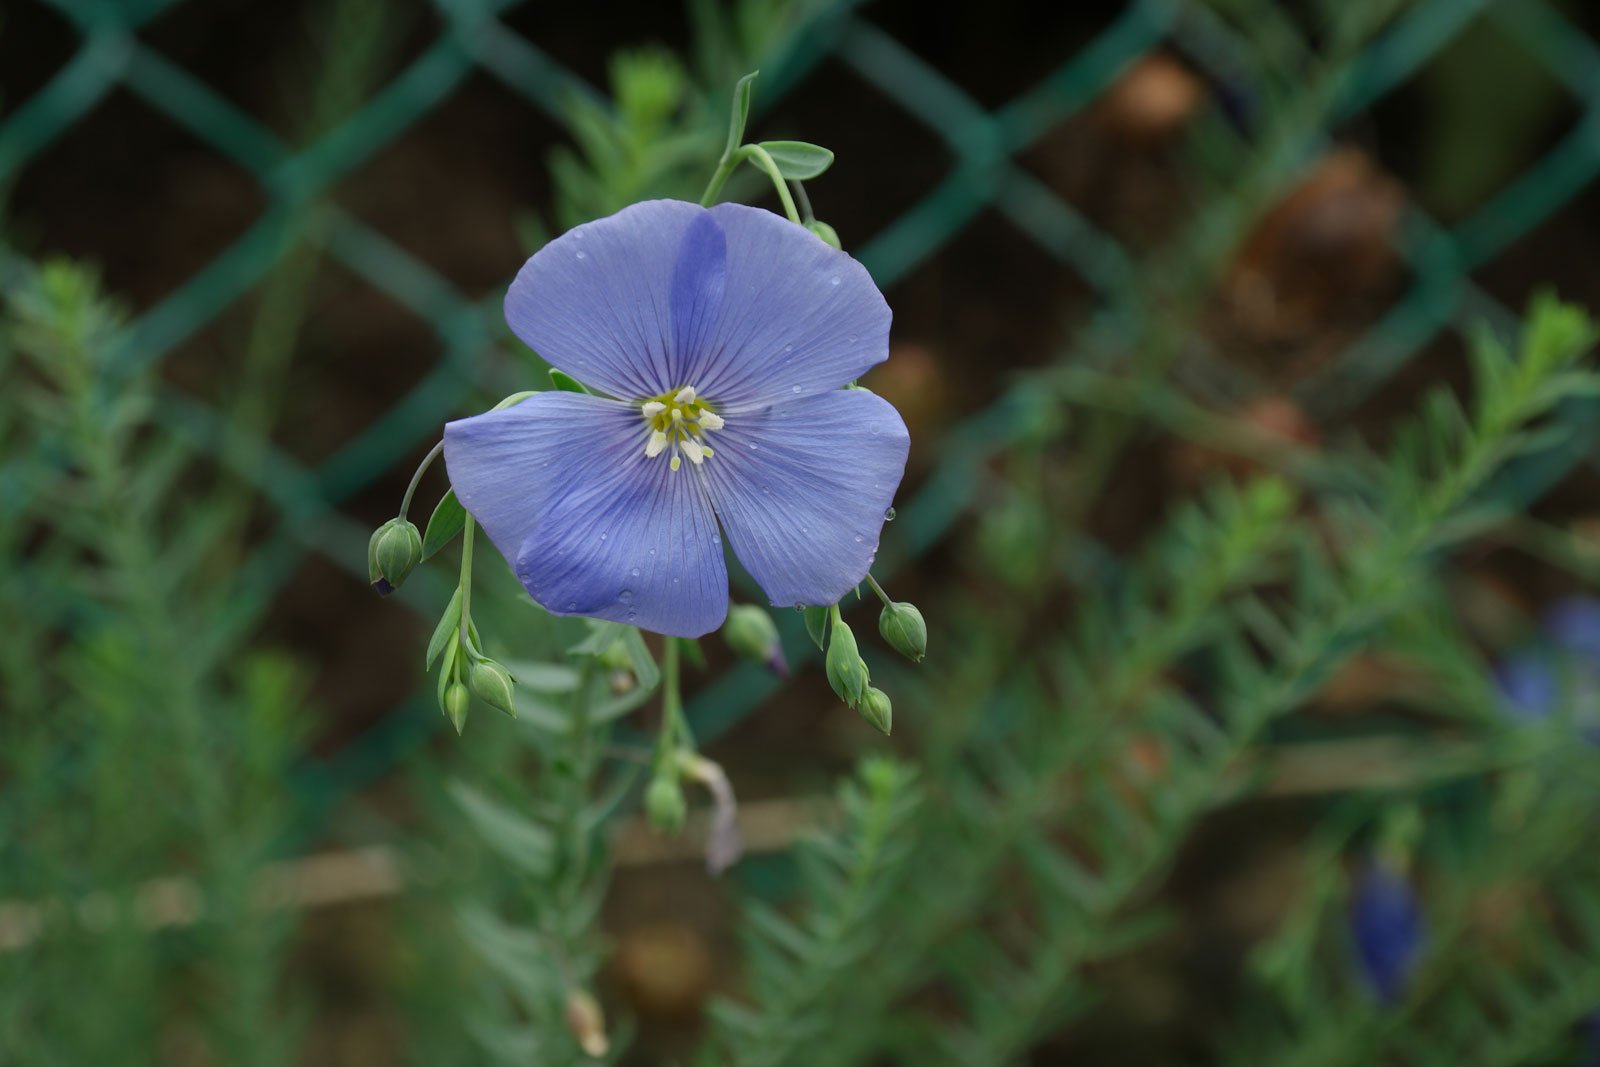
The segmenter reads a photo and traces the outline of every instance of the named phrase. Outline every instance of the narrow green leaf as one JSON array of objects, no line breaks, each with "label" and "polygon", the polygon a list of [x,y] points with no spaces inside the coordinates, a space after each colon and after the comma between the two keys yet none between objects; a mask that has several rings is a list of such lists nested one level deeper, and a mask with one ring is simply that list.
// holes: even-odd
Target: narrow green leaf
[{"label": "narrow green leaf", "polygon": [[536,825],[459,779],[451,782],[449,792],[483,842],[504,859],[537,878],[549,874],[554,857],[555,840],[548,830]]},{"label": "narrow green leaf", "polygon": [[729,133],[723,157],[730,157],[738,148],[742,141],[751,103],[752,84],[760,71],[753,71],[740,79],[735,88],[733,96]]},{"label": "narrow green leaf", "polygon": [[804,621],[808,634],[820,650],[825,648],[827,632],[830,618],[830,613],[828,607],[806,607],[803,612]]},{"label": "narrow green leaf", "polygon": [[444,495],[436,506],[427,524],[423,540],[423,560],[430,558],[459,534],[464,527],[467,515],[452,489]]},{"label": "narrow green leaf", "polygon": [[443,651],[447,643],[459,631],[462,597],[462,590],[459,585],[439,621],[428,645],[424,670],[432,669],[434,662]]},{"label": "narrow green leaf", "polygon": [[776,164],[784,179],[800,181],[809,180],[819,176],[829,169],[835,157],[832,151],[817,145],[801,141],[779,140],[760,142],[759,147],[766,151]]},{"label": "narrow green leaf", "polygon": [[549,376],[555,388],[560,391],[588,394],[591,392],[584,385],[565,373],[553,368],[549,370]]}]

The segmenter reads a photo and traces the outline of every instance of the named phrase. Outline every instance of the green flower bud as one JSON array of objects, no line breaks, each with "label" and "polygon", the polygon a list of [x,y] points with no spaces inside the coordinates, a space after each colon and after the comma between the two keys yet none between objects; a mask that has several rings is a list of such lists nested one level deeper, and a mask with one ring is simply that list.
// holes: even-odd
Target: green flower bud
[{"label": "green flower bud", "polygon": [[370,538],[368,551],[369,579],[374,589],[382,596],[387,596],[401,586],[409,574],[422,559],[423,551],[422,536],[414,524],[403,518],[394,518],[379,527]]},{"label": "green flower bud", "polygon": [[859,655],[857,643],[850,628],[841,619],[835,618],[826,654],[825,667],[830,684],[843,701],[853,709],[857,706],[867,686],[868,672],[866,665]]},{"label": "green flower bud", "polygon": [[444,713],[460,735],[464,729],[470,703],[470,695],[466,686],[457,682],[449,685],[445,690],[442,702]]},{"label": "green flower bud", "polygon": [[806,228],[835,250],[842,250],[841,242],[834,228],[830,225],[819,220],[813,220],[805,224]]},{"label": "green flower bud", "polygon": [[788,677],[788,671],[777,629],[769,614],[756,605],[733,605],[721,632],[725,640],[734,653],[765,665],[778,677]]},{"label": "green flower bud", "polygon": [[647,790],[645,804],[647,817],[652,826],[665,832],[676,833],[683,827],[687,813],[687,804],[682,790],[676,778],[669,773],[653,778]]},{"label": "green flower bud", "polygon": [[888,644],[898,652],[914,662],[921,662],[926,655],[927,637],[926,624],[922,614],[916,606],[907,602],[892,602],[884,607],[879,620],[880,633]]},{"label": "green flower bud", "polygon": [[892,704],[887,694],[876,688],[868,686],[864,691],[858,710],[862,717],[885,735],[890,735],[892,723]]},{"label": "green flower bud", "polygon": [[472,693],[488,704],[515,718],[514,681],[504,667],[494,661],[485,659],[474,663],[469,671],[468,682]]}]

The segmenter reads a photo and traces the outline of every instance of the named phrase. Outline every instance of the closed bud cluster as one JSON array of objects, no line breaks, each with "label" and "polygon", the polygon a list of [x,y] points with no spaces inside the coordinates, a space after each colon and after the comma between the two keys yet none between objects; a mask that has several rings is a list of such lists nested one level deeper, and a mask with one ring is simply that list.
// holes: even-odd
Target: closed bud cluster
[{"label": "closed bud cluster", "polygon": [[514,698],[514,680],[505,668],[492,660],[484,659],[473,664],[468,675],[468,683],[473,694],[486,703],[512,717],[516,717]]},{"label": "closed bud cluster", "polygon": [[467,687],[455,681],[446,688],[442,699],[443,711],[456,730],[458,735],[462,733],[470,704],[470,694]]},{"label": "closed bud cluster", "polygon": [[868,681],[868,670],[859,653],[857,643],[849,626],[836,616],[833,621],[825,661],[826,674],[833,689],[848,706],[855,708],[860,703]]},{"label": "closed bud cluster", "polygon": [[857,710],[865,720],[886,735],[890,735],[892,724],[892,704],[886,693],[876,688],[868,686],[865,690]]},{"label": "closed bud cluster", "polygon": [[669,773],[659,775],[653,778],[647,790],[645,801],[646,814],[650,824],[661,831],[674,833],[682,829],[687,815],[687,802],[676,778]]},{"label": "closed bud cluster", "polygon": [[769,614],[756,605],[734,605],[730,610],[722,631],[726,643],[738,655],[762,664],[779,677],[787,677],[788,671],[777,629]]},{"label": "closed bud cluster", "polygon": [[403,518],[394,518],[379,527],[370,538],[368,551],[369,579],[374,589],[382,596],[387,596],[401,586],[409,574],[422,559],[423,545],[421,534],[414,524]]},{"label": "closed bud cluster", "polygon": [[884,607],[879,620],[880,633],[888,644],[898,652],[914,662],[921,662],[926,655],[927,639],[926,623],[919,609],[909,602],[892,602]]}]

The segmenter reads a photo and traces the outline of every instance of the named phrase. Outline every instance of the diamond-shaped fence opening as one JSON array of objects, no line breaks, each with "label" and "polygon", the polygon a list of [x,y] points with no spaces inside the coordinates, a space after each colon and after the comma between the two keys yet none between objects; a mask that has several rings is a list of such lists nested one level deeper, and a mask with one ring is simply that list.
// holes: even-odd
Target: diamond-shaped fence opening
[{"label": "diamond-shaped fence opening", "polygon": [[[197,146],[195,167],[214,168],[219,192],[214,237],[172,250],[176,287],[146,292],[118,354],[124,369],[157,365],[257,297],[287,255],[312,253],[427,326],[404,332],[426,367],[385,384],[383,415],[299,450],[264,443],[246,476],[278,515],[245,571],[241,616],[256,618],[286,575],[310,552],[359,573],[365,528],[341,509],[423,450],[466,398],[500,332],[497,293],[520,251],[511,230],[517,207],[540,197],[542,152],[527,144],[563,126],[571,99],[603,100],[605,53],[575,36],[568,13],[505,0],[438,0],[402,31],[396,49],[322,128],[300,128],[286,112],[250,106],[273,90],[221,91],[207,81],[212,58],[182,48],[184,20],[218,17],[198,3],[23,4],[15,23],[40,44],[0,98],[0,184],[16,180],[17,203],[71,221],[42,184],[62,153],[86,152],[101,116],[136,101]],[[802,93],[858,99],[867,121],[900,124],[911,158],[884,201],[854,154],[818,188],[836,196],[849,243],[885,289],[957,301],[961,272],[929,270],[936,256],[1005,256],[1051,272],[1032,296],[1052,304],[1028,333],[1059,336],[1055,324],[1086,323],[1085,348],[1114,352],[1142,310],[1131,247],[1155,243],[1163,225],[1140,209],[1160,192],[1102,188],[1071,156],[1084,137],[1137,136],[1151,100],[1123,98],[1130,69],[1155,79],[1153,92],[1203,86],[1217,136],[1258,136],[1273,82],[1294,84],[1307,57],[1274,54],[1209,5],[1171,0],[1133,0],[1033,32],[1013,64],[978,63],[957,15],[909,30],[924,13],[855,3],[816,4],[811,23],[765,66],[759,107],[778,116],[807,114]],[[1495,260],[1589,191],[1600,165],[1600,52],[1590,36],[1544,0],[1414,0],[1357,57],[1310,123],[1284,139],[1261,188],[1279,191],[1329,165],[1330,151],[1397,92],[1409,93],[1484,33],[1515,43],[1539,73],[1536,93],[1560,93],[1559,121],[1541,155],[1478,196],[1404,193],[1374,231],[1395,261],[1391,286],[1338,311],[1351,330],[1295,391],[1316,418],[1341,417],[1391,380],[1420,351],[1485,316],[1504,324],[1512,315],[1491,293]],[[1006,392],[980,408],[953,403],[938,463],[905,502],[881,562],[888,573],[938,545],[975,497],[988,459],[1015,433],[1017,396]],[[437,728],[437,717],[402,707],[326,772],[368,778]],[[739,667],[711,682],[691,708],[702,741],[728,728],[766,697],[775,684],[756,669]],[[163,415],[198,447],[213,448],[226,435],[221,414],[173,378]],[[462,169],[396,196],[408,151],[444,144],[463,158]],[[520,172],[514,194],[471,209],[453,201],[503,165]],[[935,349],[926,366],[939,369],[937,323],[897,341]],[[470,155],[484,141],[522,138],[523,146]],[[94,255],[93,235],[61,242],[46,242]],[[671,15],[659,9],[666,43],[682,43]]]}]

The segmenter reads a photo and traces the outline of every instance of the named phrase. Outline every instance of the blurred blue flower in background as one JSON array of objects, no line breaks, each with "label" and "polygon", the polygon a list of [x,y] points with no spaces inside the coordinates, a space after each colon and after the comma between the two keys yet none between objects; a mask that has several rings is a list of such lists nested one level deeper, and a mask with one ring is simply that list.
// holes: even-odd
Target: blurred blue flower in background
[{"label": "blurred blue flower in background", "polygon": [[1424,921],[1419,899],[1409,879],[1391,863],[1374,859],[1366,862],[1358,874],[1350,905],[1351,932],[1362,976],[1379,1001],[1389,1005],[1403,999],[1413,971],[1421,955],[1424,932]]},{"label": "blurred blue flower in background", "polygon": [[1568,710],[1587,738],[1600,744],[1600,601],[1585,597],[1572,597],[1557,602],[1545,613],[1539,638],[1506,656],[1496,667],[1496,678],[1510,714],[1520,720],[1543,720],[1559,710]]},{"label": "blurred blue flower in background", "polygon": [[800,227],[764,210],[726,203],[710,209],[679,201],[650,201],[576,228],[550,243],[525,264],[505,298],[506,319],[515,333],[558,369],[603,395],[556,391],[446,426],[445,456],[453,488],[535,599],[554,614],[598,617],[676,636],[698,637],[723,623],[729,589],[718,523],[743,564],[776,606],[834,604],[863,579],[876,553],[886,511],[903,475],[909,436],[895,408],[869,391],[841,388],[887,357],[890,310],[864,267]]}]

